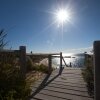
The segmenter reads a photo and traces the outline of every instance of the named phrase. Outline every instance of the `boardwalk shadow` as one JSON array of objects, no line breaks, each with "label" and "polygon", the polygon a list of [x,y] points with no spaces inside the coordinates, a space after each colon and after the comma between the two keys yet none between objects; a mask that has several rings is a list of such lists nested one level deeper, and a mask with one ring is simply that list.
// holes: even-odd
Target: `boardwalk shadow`
[{"label": "boardwalk shadow", "polygon": [[33,95],[32,93],[28,100],[31,100],[29,99],[34,98],[34,96],[38,93],[49,84],[60,75],[61,75],[64,68],[65,67],[61,68],[60,67],[58,74],[54,76],[54,77],[49,80],[49,79],[52,74],[52,73],[47,74],[43,81],[41,83],[33,93]]}]

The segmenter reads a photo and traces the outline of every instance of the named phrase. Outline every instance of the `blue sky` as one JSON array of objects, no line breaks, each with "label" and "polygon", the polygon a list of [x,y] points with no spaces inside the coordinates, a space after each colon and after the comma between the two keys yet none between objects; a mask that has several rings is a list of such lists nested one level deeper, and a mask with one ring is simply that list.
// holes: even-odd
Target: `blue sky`
[{"label": "blue sky", "polygon": [[[6,40],[9,41],[8,48],[12,47],[12,49],[17,49],[20,47],[19,46],[23,45],[27,46],[27,52],[33,51],[34,52],[61,52],[59,51],[68,52],[83,52],[89,50],[92,45],[94,40],[100,40],[100,0],[0,0],[0,29],[4,28],[8,35],[7,36]],[[64,23],[63,31],[62,33],[62,28],[60,25],[58,28],[58,22],[54,23],[56,19],[55,20],[55,16],[53,13],[58,9],[62,7],[63,4],[63,8],[67,8],[69,9],[71,14],[70,21]]]}]

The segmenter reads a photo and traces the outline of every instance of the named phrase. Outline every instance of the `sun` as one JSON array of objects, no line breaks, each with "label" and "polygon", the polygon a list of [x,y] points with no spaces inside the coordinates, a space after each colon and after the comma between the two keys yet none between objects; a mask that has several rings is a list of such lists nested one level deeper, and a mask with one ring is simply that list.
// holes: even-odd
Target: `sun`
[{"label": "sun", "polygon": [[59,9],[56,13],[56,17],[58,22],[61,23],[63,23],[67,21],[68,19],[69,21],[70,16],[69,12],[67,10],[63,9]]}]

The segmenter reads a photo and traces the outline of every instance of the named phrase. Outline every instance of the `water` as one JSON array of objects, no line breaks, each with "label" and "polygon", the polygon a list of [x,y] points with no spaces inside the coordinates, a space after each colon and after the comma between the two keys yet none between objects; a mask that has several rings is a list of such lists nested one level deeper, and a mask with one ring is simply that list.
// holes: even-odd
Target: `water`
[{"label": "water", "polygon": [[[65,61],[68,66],[72,65],[71,66],[71,67],[75,67],[82,68],[84,65],[84,60],[85,56],[84,58],[84,53],[75,54],[63,53],[63,55],[62,53],[63,57],[67,57],[66,56],[71,58],[64,58]],[[53,61],[53,65],[57,66],[58,69],[60,62],[60,58],[53,58],[52,63]],[[64,63],[63,61],[63,65],[66,65]]]}]

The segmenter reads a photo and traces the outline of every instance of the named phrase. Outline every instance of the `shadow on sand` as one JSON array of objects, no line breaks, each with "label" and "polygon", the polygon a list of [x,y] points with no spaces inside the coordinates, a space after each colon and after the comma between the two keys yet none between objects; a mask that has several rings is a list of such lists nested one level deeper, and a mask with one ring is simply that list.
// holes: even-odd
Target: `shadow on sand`
[{"label": "shadow on sand", "polygon": [[58,74],[53,77],[52,79],[48,80],[50,77],[52,73],[47,74],[43,81],[41,83],[37,88],[31,95],[28,100],[32,100],[30,99],[34,98],[34,96],[38,93],[49,84],[60,75],[61,75],[64,68],[65,67],[61,67],[59,70]]}]

